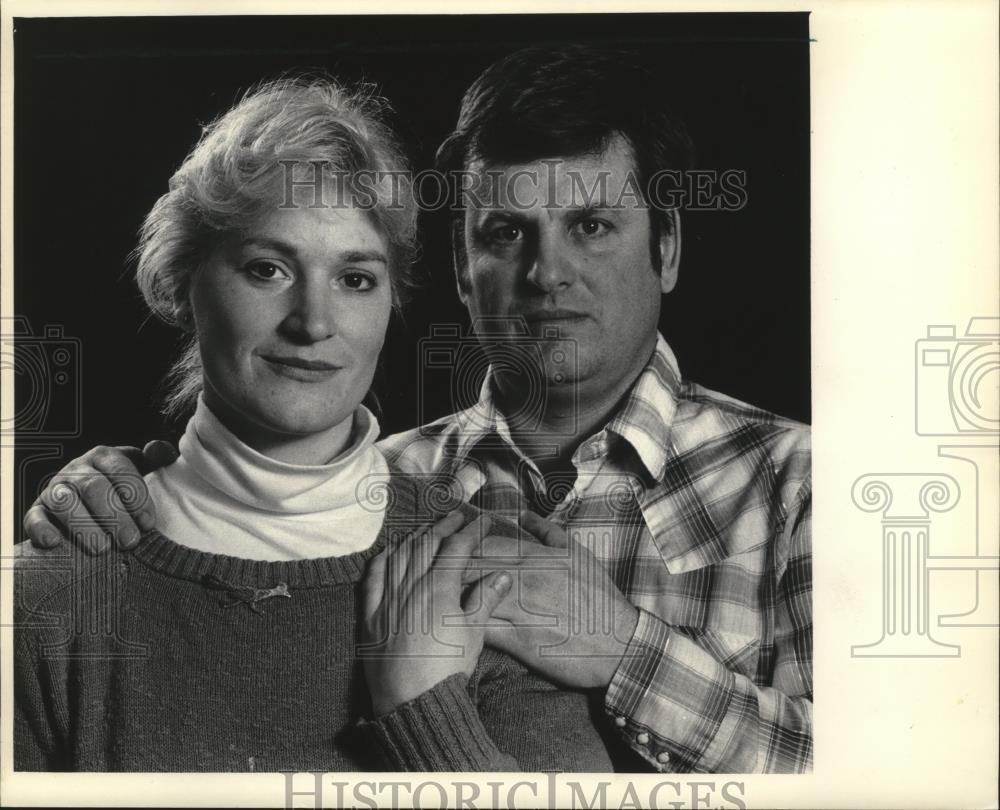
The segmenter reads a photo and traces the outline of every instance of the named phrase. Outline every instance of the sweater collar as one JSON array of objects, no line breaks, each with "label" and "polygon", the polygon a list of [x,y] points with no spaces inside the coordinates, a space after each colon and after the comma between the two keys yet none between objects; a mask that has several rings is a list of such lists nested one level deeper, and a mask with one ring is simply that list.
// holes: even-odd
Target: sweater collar
[{"label": "sweater collar", "polygon": [[387,505],[385,521],[375,541],[369,548],[353,553],[332,557],[277,561],[259,561],[206,552],[180,545],[154,529],[144,535],[130,554],[150,568],[171,577],[204,584],[210,579],[221,581],[237,588],[270,589],[282,583],[289,589],[295,590],[354,584],[361,580],[369,560],[384,549],[389,541],[396,542],[399,528],[411,526],[421,506],[414,481],[391,466],[389,476],[380,476],[376,485],[369,481],[369,488],[381,491]]},{"label": "sweater collar", "polygon": [[376,418],[365,406],[359,405],[354,415],[354,428],[349,446],[330,463],[319,465],[301,465],[278,461],[261,454],[237,438],[209,409],[203,398],[199,398],[198,405],[179,443],[181,458],[206,483],[234,499],[255,509],[284,514],[303,514],[328,510],[353,502],[357,496],[352,482],[357,482],[373,471],[377,451],[372,448],[380,430]]}]

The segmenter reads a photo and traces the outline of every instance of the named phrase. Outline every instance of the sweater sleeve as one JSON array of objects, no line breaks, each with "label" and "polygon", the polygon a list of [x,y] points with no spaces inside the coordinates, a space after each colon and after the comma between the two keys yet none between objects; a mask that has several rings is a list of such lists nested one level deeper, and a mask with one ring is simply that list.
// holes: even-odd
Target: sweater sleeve
[{"label": "sweater sleeve", "polygon": [[29,648],[24,634],[16,632],[14,650],[14,771],[47,771],[62,770],[57,763],[57,737],[49,720],[51,713],[45,690],[42,686],[38,659]]},{"label": "sweater sleeve", "polygon": [[383,768],[400,771],[567,771],[610,772],[613,768],[604,742],[594,725],[590,699],[587,693],[563,690],[530,672],[509,656],[486,648],[471,682],[462,675],[453,675],[421,695],[386,715],[360,725]]},{"label": "sweater sleeve", "polygon": [[51,622],[51,616],[44,608],[46,594],[57,590],[60,583],[46,571],[44,552],[35,552],[26,543],[15,547],[15,577],[13,665],[14,699],[13,737],[14,771],[61,771],[67,769],[59,729],[59,715],[57,687],[52,681],[50,667],[41,658],[40,647],[46,621]]},{"label": "sweater sleeve", "polygon": [[455,673],[414,699],[373,720],[361,723],[361,728],[382,766],[389,771],[455,772],[466,771],[518,771],[522,769],[514,758],[503,753],[494,743],[487,731],[469,694],[467,676]]}]

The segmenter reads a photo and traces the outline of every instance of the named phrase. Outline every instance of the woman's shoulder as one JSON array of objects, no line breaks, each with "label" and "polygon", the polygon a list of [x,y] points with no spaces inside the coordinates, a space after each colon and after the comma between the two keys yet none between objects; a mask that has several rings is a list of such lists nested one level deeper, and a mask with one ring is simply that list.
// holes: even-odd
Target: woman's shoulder
[{"label": "woman's shoulder", "polygon": [[80,549],[78,544],[65,540],[53,548],[40,550],[27,541],[14,546],[14,613],[16,627],[52,627],[57,620],[64,620],[74,608],[92,608],[95,601],[104,603],[115,598],[117,588],[93,587],[93,583],[112,574],[121,563],[122,552],[114,550],[96,554],[90,554]]}]

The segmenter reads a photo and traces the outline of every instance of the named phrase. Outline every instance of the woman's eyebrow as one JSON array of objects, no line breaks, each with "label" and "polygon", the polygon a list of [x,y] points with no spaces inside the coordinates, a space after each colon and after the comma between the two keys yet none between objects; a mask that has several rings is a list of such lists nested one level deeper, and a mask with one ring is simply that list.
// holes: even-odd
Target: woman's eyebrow
[{"label": "woman's eyebrow", "polygon": [[342,260],[350,263],[379,262],[384,264],[388,264],[388,260],[383,252],[375,250],[370,251],[349,251],[341,255]]},{"label": "woman's eyebrow", "polygon": [[263,237],[247,237],[240,242],[240,247],[260,247],[274,250],[283,253],[292,257],[298,257],[298,252],[295,246],[280,239]]},{"label": "woman's eyebrow", "polygon": [[[298,258],[300,251],[292,244],[276,238],[264,237],[248,237],[240,242],[240,247],[259,247],[278,251],[292,258]],[[350,263],[377,262],[388,265],[388,257],[380,250],[349,250],[337,255],[338,261]]]}]

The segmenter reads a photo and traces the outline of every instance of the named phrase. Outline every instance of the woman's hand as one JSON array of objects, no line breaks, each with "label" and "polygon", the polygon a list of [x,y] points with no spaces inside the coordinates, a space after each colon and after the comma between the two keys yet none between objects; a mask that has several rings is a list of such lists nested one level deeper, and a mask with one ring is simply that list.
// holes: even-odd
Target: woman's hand
[{"label": "woman's hand", "polygon": [[472,674],[481,653],[487,621],[510,589],[512,579],[506,571],[495,571],[471,585],[463,599],[463,572],[489,527],[489,518],[481,517],[466,525],[468,518],[456,510],[434,525],[384,550],[371,561],[364,583],[363,617],[359,655],[363,660],[374,716],[380,716],[411,700],[455,673]]}]

